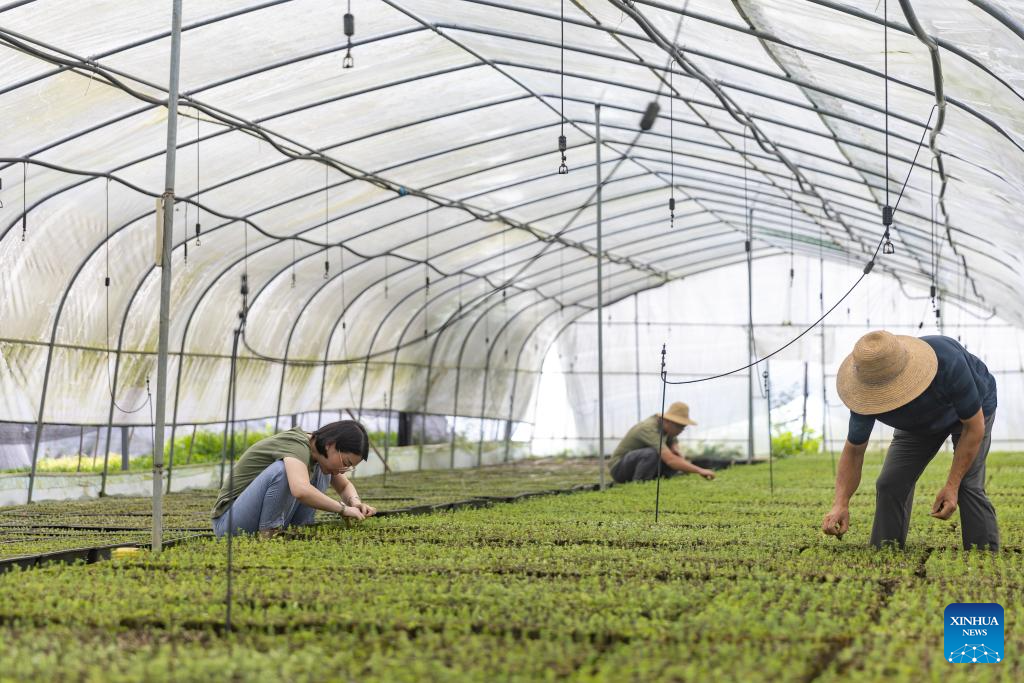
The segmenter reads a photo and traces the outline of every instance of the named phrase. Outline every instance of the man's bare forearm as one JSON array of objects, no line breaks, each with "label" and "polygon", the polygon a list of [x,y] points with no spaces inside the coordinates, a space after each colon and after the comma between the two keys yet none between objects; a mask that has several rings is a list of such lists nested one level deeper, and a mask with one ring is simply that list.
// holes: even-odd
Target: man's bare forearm
[{"label": "man's bare forearm", "polygon": [[859,486],[862,470],[864,453],[868,444],[855,445],[847,441],[844,446],[838,465],[835,489],[835,498],[834,503],[843,507],[847,507],[853,495]]},{"label": "man's bare forearm", "polygon": [[948,486],[958,489],[963,478],[969,470],[977,456],[984,436],[984,428],[979,429],[971,424],[965,424],[962,432],[954,451],[954,455],[947,481]]},{"label": "man's bare forearm", "polygon": [[702,473],[704,470],[690,462],[685,458],[667,447],[663,447],[662,456],[663,463],[672,470],[693,473]]}]

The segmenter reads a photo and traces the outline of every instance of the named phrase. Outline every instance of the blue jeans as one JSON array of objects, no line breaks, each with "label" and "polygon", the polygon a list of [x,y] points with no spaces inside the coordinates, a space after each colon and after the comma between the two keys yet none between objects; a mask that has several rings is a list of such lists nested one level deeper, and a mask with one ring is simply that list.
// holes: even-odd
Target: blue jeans
[{"label": "blue jeans", "polygon": [[[254,479],[232,503],[228,510],[213,520],[213,529],[217,537],[222,537],[228,530],[229,511],[231,513],[232,535],[243,533],[254,533],[259,530],[313,524],[315,509],[301,503],[291,495],[283,461],[279,460],[269,466]],[[319,491],[325,491],[331,478],[322,472],[319,467],[315,467],[312,483]]]}]

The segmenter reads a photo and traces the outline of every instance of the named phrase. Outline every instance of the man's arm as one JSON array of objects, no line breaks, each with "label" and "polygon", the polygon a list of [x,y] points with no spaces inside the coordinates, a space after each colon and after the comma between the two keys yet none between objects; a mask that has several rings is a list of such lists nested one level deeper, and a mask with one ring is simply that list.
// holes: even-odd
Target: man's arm
[{"label": "man's arm", "polygon": [[376,513],[376,509],[362,502],[354,485],[344,474],[335,474],[331,480],[331,485],[345,503],[358,509],[366,516],[371,516]]},{"label": "man's arm", "polygon": [[849,529],[849,502],[860,484],[864,455],[869,441],[859,444],[854,444],[846,440],[838,465],[833,506],[831,510],[825,515],[822,525],[823,533],[841,536]]},{"label": "man's arm", "polygon": [[348,506],[327,496],[310,483],[307,465],[296,458],[286,456],[283,460],[290,493],[295,498],[300,502],[313,508],[339,514],[357,519],[363,519],[365,515],[357,508]]},{"label": "man's arm", "polygon": [[689,462],[686,458],[679,455],[676,444],[671,447],[663,445],[661,452],[661,458],[663,463],[672,470],[698,474],[709,480],[716,478],[714,472],[697,466]]},{"label": "man's arm", "polygon": [[961,434],[954,451],[954,455],[946,485],[939,492],[932,507],[931,516],[944,520],[948,520],[956,509],[958,502],[958,491],[963,478],[969,470],[978,454],[985,430],[985,420],[983,412],[980,408],[974,415],[965,420],[961,420],[963,426]]}]

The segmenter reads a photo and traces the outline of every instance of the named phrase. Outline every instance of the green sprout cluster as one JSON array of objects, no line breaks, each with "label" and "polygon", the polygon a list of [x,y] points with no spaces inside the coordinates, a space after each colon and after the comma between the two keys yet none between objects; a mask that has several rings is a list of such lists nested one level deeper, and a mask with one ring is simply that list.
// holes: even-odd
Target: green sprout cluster
[{"label": "green sprout cluster", "polygon": [[[788,458],[775,465],[775,496],[768,494],[766,466],[734,466],[712,482],[680,476],[661,483],[661,522],[653,520],[654,483],[621,485],[606,491],[542,497],[484,508],[370,519],[350,527],[330,520],[273,541],[239,538],[234,547],[233,630],[224,630],[226,560],[224,541],[191,539],[158,555],[143,552],[90,565],[54,565],[0,574],[0,680],[185,681],[201,680],[518,681],[1008,681],[1024,680],[1024,634],[1024,552],[1023,459],[1017,454],[990,454],[988,490],[999,514],[1004,546],[1000,553],[961,550],[958,524],[929,518],[927,505],[944,478],[949,456],[942,454],[921,479],[907,549],[874,550],[868,544],[873,508],[871,482],[881,466],[877,457],[866,463],[863,488],[853,500],[850,530],[843,544],[821,533],[820,524],[832,498],[832,475],[828,457]],[[999,602],[1006,610],[1007,657],[1000,665],[952,666],[943,658],[943,609],[949,602]]]}]

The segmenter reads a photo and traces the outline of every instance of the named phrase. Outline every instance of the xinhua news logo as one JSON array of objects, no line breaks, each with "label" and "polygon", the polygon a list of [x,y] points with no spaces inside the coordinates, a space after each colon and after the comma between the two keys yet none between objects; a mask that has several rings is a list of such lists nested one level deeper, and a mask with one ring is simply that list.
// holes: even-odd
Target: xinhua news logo
[{"label": "xinhua news logo", "polygon": [[944,656],[947,661],[953,663],[998,663],[1004,659],[1004,611],[1002,606],[996,603],[951,603],[944,610]]}]

